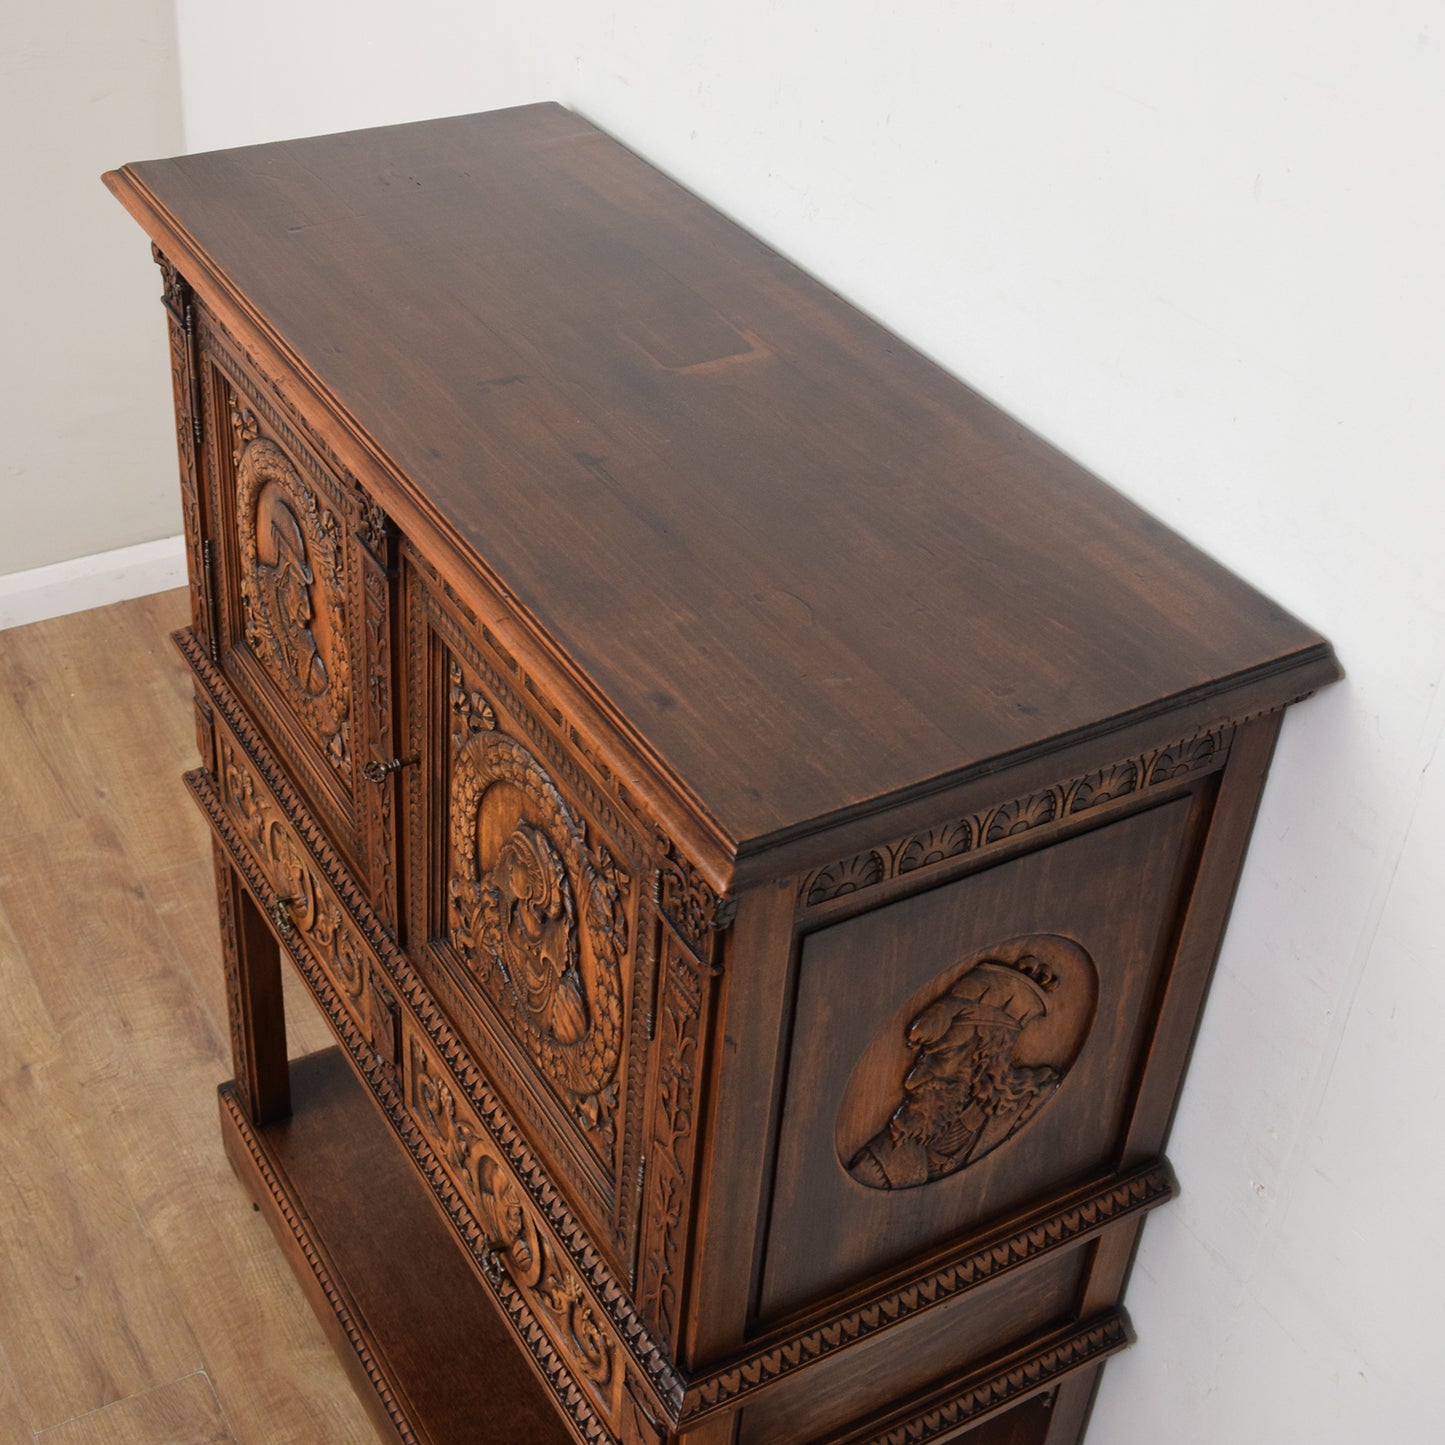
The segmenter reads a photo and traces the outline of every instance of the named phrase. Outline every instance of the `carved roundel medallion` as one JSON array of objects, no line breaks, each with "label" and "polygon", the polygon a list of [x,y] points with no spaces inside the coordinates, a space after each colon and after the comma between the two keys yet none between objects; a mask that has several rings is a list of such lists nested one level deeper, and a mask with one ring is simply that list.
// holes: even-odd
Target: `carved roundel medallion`
[{"label": "carved roundel medallion", "polygon": [[248,427],[242,420],[236,477],[241,586],[247,644],[297,716],[308,726],[335,767],[341,768],[347,760],[347,652],[342,610],[342,573],[337,521],[321,507],[280,446],[254,434],[254,418]]},{"label": "carved roundel medallion", "polygon": [[611,1138],[623,1010],[621,967],[627,951],[626,878],[604,845],[593,847],[544,768],[521,743],[497,730],[492,708],[463,686],[454,667],[452,694],[454,721],[450,816],[449,932],[453,946],[509,1028],[584,1125]]},{"label": "carved roundel medallion", "polygon": [[1024,1128],[1054,1096],[1082,1048],[1096,1013],[1098,972],[1082,946],[1057,934],[1035,934],[1012,939],[967,956],[914,995],[873,1039],[852,1073],[837,1119],[836,1144],[840,1163],[859,1184],[878,1190],[910,1189],[950,1176],[978,1161]]}]

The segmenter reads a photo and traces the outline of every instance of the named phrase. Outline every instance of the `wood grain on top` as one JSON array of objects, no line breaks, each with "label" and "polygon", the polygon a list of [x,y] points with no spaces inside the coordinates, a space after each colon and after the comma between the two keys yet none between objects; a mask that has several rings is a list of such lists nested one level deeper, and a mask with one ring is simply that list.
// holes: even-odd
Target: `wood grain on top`
[{"label": "wood grain on top", "polygon": [[364,430],[370,447],[410,480],[409,499],[382,497],[415,529],[419,513],[472,549],[550,645],[568,658],[736,844],[746,845],[1144,711],[1254,677],[1276,677],[1279,704],[1338,675],[1321,638],[846,303],[575,115],[549,105],[143,163],[106,178],[160,242],[194,247],[215,273],[188,277],[213,305],[244,295],[269,330]]}]

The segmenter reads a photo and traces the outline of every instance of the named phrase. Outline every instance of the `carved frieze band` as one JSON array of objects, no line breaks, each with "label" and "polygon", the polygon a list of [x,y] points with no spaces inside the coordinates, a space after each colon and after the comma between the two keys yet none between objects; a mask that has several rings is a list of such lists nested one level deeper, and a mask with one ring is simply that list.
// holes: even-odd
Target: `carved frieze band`
[{"label": "carved frieze band", "polygon": [[976,1422],[1050,1386],[1072,1371],[1091,1365],[1129,1345],[1130,1329],[1123,1313],[1111,1312],[1095,1318],[1022,1358],[1016,1357],[995,1373],[942,1398],[937,1397],[915,1412],[882,1426],[836,1438],[832,1445],[924,1445],[971,1423]]},{"label": "carved frieze band", "polygon": [[870,1296],[866,1302],[811,1327],[798,1330],[689,1385],[684,1400],[683,1419],[694,1419],[729,1405],[740,1396],[776,1382],[786,1374],[890,1328],[1056,1250],[1073,1246],[1130,1216],[1150,1210],[1172,1198],[1178,1189],[1169,1166],[1161,1162],[1069,1203],[1010,1234],[973,1247],[951,1261]]},{"label": "carved frieze band", "polygon": [[[369,904],[307,812],[193,636],[182,633],[176,641],[223,722],[230,729],[330,887],[367,942],[396,993],[410,1009],[452,1083],[464,1097],[609,1320],[640,1372],[669,1411],[674,1413],[682,1397],[682,1381],[614,1275],[499,1102],[424,985],[377,920]],[[470,1227],[479,1260],[486,1244],[466,1205],[432,1154],[390,1083],[391,1069],[379,1067],[370,1048],[318,966],[307,970],[308,950],[299,950],[298,961],[337,1031],[392,1117],[393,1124],[411,1148],[465,1238]],[[187,779],[208,817],[255,891],[263,892],[266,884],[205,774],[193,774]]]},{"label": "carved frieze band", "polygon": [[997,847],[1022,834],[1189,775],[1218,768],[1226,761],[1235,730],[1231,723],[1115,763],[1092,772],[831,863],[806,876],[800,886],[800,901],[809,908],[987,848]]}]

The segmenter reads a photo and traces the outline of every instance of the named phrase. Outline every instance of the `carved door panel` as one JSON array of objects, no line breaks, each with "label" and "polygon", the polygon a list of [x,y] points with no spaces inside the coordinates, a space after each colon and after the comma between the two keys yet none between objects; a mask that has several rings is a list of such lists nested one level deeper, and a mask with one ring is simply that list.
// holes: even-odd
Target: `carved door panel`
[{"label": "carved door panel", "polygon": [[1168,961],[1196,800],[1185,796],[806,935],[799,953],[797,1001],[758,1314],[769,1320],[1086,1179],[1115,1169]]},{"label": "carved door panel", "polygon": [[364,877],[380,914],[395,923],[395,853],[392,824],[392,750],[389,550],[392,544],[387,520],[339,465],[326,465],[302,434],[305,424],[275,400],[259,378],[221,343],[215,323],[202,319],[199,338],[212,515],[216,521],[213,636],[216,660],[353,869]]},{"label": "carved door panel", "polygon": [[649,881],[656,846],[610,791],[608,776],[555,728],[515,663],[491,646],[479,626],[416,570],[407,568],[406,746],[425,760],[408,779],[408,937],[410,954],[506,1104],[599,1244],[610,1240],[613,1266],[625,1269],[635,1235],[646,1049],[644,1000],[655,959],[656,910]]}]

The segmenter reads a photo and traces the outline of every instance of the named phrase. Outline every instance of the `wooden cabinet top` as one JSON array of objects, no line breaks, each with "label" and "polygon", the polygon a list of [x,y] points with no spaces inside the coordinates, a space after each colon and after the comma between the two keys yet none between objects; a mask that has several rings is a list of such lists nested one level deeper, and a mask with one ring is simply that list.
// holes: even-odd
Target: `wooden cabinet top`
[{"label": "wooden cabinet top", "polygon": [[488,580],[493,623],[595,707],[729,848],[741,853],[1166,713],[1229,716],[1284,704],[1339,675],[1327,642],[794,266],[581,119],[552,104],[129,165],[105,179],[241,342],[284,364],[283,396],[307,412],[411,537]]}]

